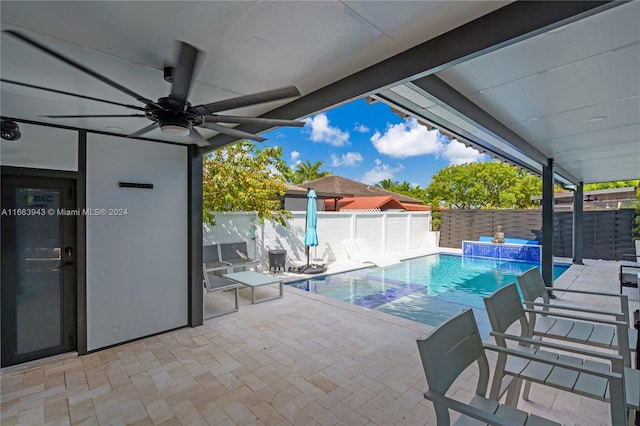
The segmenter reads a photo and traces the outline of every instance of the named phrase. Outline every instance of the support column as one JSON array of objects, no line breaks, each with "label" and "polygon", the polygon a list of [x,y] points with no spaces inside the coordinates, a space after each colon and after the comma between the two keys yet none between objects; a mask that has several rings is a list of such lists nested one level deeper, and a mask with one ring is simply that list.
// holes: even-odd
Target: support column
[{"label": "support column", "polygon": [[572,245],[573,263],[579,265],[583,265],[583,226],[584,222],[583,217],[583,208],[584,204],[583,199],[584,185],[581,181],[575,188],[573,196],[573,216],[572,239]]},{"label": "support column", "polygon": [[[86,229],[86,215],[83,214],[77,217],[76,228],[76,251],[77,255],[76,260],[77,267],[76,290],[76,306],[77,310],[76,315],[76,343],[77,341],[76,349],[79,355],[86,355],[88,352],[88,346],[87,305],[87,285],[86,266],[87,262],[86,251],[87,234]],[[86,191],[87,147],[87,131],[78,131],[78,178],[76,182],[76,207],[81,211],[86,210]]]},{"label": "support column", "polygon": [[195,327],[203,324],[204,306],[202,265],[203,261],[203,230],[202,223],[203,219],[202,156],[198,151],[198,145],[189,145],[188,150],[188,192],[187,205],[188,213],[187,217],[188,249],[188,274],[187,278],[188,304],[188,323],[189,327]]},{"label": "support column", "polygon": [[543,179],[542,212],[542,274],[546,287],[553,287],[553,250],[554,228],[554,164],[553,159],[548,159],[547,165],[543,167],[542,175]]}]

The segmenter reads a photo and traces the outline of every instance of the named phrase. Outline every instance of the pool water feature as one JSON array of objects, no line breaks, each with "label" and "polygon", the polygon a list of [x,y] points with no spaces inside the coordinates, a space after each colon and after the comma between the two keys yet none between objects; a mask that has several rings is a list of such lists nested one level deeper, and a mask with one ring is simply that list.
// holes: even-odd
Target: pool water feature
[{"label": "pool water feature", "polygon": [[[516,280],[516,276],[539,264],[535,263],[466,257],[448,254],[435,254],[403,261],[399,264],[384,268],[374,267],[289,283],[288,285],[349,303],[388,313],[432,326],[436,326],[458,313],[464,308],[474,309],[483,337],[488,337],[490,328],[484,307],[483,297],[491,294],[499,288]],[[560,276],[571,265],[555,264],[554,269],[554,279]]]}]

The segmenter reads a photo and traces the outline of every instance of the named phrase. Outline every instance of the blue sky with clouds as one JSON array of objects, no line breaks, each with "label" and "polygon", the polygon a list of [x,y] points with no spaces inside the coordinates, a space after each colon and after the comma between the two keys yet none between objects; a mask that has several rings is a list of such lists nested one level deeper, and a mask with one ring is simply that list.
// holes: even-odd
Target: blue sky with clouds
[{"label": "blue sky with clouds", "polygon": [[331,170],[334,174],[369,184],[374,184],[384,179],[390,179],[401,182],[406,181],[414,185],[427,186],[436,172],[448,165],[474,161],[484,161],[490,159],[456,141],[450,141],[435,130],[429,131],[413,119],[403,120],[386,105],[380,102],[369,105],[362,99],[307,118],[305,128],[280,128],[262,135],[269,139],[262,144],[274,146],[283,146],[283,159],[293,167],[300,161],[323,162],[322,170]]}]

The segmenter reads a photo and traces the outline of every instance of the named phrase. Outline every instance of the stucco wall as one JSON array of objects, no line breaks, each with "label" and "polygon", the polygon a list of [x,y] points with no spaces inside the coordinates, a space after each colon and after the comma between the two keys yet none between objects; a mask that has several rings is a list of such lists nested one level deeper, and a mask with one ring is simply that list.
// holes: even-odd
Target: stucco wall
[{"label": "stucco wall", "polygon": [[[87,141],[87,209],[127,208],[126,216],[87,216],[87,325],[88,351],[186,325],[187,320],[187,151],[185,147],[99,135],[89,134]],[[154,189],[119,188],[119,181],[154,184]]]}]

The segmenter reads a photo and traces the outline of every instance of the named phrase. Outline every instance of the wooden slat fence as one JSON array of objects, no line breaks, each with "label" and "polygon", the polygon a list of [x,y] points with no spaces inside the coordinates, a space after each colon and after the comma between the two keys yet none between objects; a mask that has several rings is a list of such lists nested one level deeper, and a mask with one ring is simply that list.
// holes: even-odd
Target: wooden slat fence
[{"label": "wooden slat fence", "polygon": [[[462,240],[477,240],[481,236],[490,236],[494,234],[498,225],[502,226],[506,237],[524,239],[537,239],[542,222],[541,210],[444,210],[441,217],[440,240],[440,247],[461,248]],[[632,232],[634,213],[633,208],[607,211],[584,211],[583,256],[589,259],[622,260],[624,254],[634,253],[634,244],[632,240]],[[572,229],[573,217],[571,212],[554,212],[554,256],[572,258]]]}]

